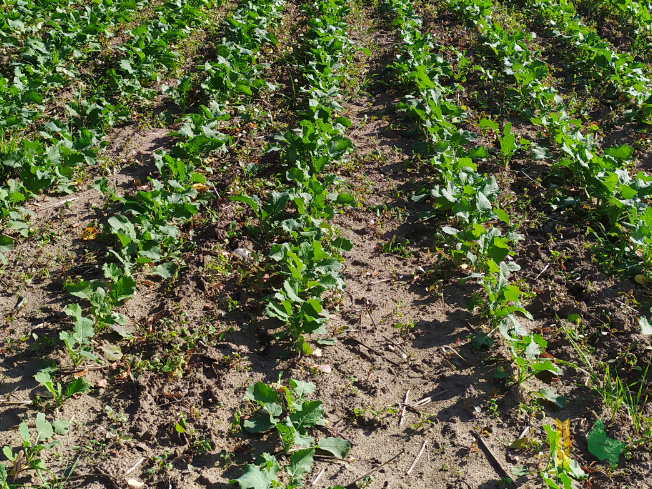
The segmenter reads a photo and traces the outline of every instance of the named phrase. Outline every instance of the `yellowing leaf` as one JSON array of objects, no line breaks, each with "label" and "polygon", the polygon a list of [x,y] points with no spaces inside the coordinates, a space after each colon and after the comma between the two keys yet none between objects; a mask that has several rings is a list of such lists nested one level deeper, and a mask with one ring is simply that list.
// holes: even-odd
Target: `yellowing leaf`
[{"label": "yellowing leaf", "polygon": [[642,274],[637,274],[634,278],[636,282],[642,285],[647,285],[647,281],[646,277]]},{"label": "yellowing leaf", "polygon": [[191,186],[198,192],[201,193],[206,192],[209,188],[206,184],[200,183],[196,183]]},{"label": "yellowing leaf", "polygon": [[82,240],[94,240],[99,231],[95,228],[90,226],[85,228],[84,229],[81,236]]},{"label": "yellowing leaf", "polygon": [[569,468],[570,452],[572,444],[569,427],[569,419],[562,421],[556,418],[556,427],[557,441],[555,453],[555,464],[560,469],[566,470]]}]

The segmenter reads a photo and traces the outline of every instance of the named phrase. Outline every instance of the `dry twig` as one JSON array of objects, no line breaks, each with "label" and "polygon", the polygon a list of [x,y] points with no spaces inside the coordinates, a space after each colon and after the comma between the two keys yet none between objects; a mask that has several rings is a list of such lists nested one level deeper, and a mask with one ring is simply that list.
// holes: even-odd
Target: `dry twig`
[{"label": "dry twig", "polygon": [[507,479],[510,479],[509,475],[497,458],[493,452],[485,442],[478,432],[471,431],[472,434],[478,442],[482,447],[490,462],[500,477]]},{"label": "dry twig", "polygon": [[406,475],[410,475],[410,474],[416,466],[418,462],[422,456],[428,443],[428,442],[427,438],[423,443],[421,449],[413,462]]},{"label": "dry twig", "polygon": [[405,450],[402,450],[394,456],[388,460],[384,462],[379,465],[353,481],[346,486],[345,485],[346,489],[352,489],[356,487],[355,485],[358,481],[362,480],[371,475],[377,471],[381,468],[393,461],[405,452]]},{"label": "dry twig", "polygon": [[406,407],[407,406],[410,390],[408,389],[406,393],[401,411],[399,422],[399,426],[401,426],[404,420]]}]

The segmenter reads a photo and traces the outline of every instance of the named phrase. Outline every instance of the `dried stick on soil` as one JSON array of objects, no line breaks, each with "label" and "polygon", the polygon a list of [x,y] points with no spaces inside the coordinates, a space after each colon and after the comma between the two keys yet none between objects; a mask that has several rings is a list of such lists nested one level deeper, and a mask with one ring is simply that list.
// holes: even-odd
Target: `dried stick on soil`
[{"label": "dried stick on soil", "polygon": [[54,208],[79,199],[79,197],[75,197],[71,198],[68,198],[53,204],[46,207],[42,207],[42,211],[43,210]]},{"label": "dried stick on soil", "polygon": [[140,457],[142,458],[132,467],[127,471],[126,471],[124,475],[125,477],[136,469],[145,459],[144,457]]},{"label": "dried stick on soil", "polygon": [[399,426],[401,426],[404,420],[405,414],[406,409],[408,401],[410,390],[408,389],[406,393],[401,411],[401,413],[399,421]]},{"label": "dried stick on soil", "polygon": [[388,460],[384,462],[353,481],[344,487],[347,489],[352,489],[356,488],[356,482],[362,480],[371,475],[377,471],[381,468],[390,463],[400,456],[405,452],[405,448]]},{"label": "dried stick on soil", "polygon": [[426,397],[419,400],[414,403],[413,406],[421,406],[428,403],[432,402],[435,398],[447,392],[448,392],[448,388],[430,396]]},{"label": "dried stick on soil", "polygon": [[1,399],[0,400],[0,405],[10,406],[15,405],[22,405],[26,406],[31,404],[34,402],[32,401],[12,401]]},{"label": "dried stick on soil", "polygon": [[73,374],[88,371],[104,370],[107,369],[115,368],[118,366],[117,362],[114,362],[103,365],[95,366],[91,366],[81,367],[69,369],[63,369],[59,370],[60,373],[67,374]]},{"label": "dried stick on soil", "polygon": [[421,449],[413,462],[406,475],[410,475],[410,474],[416,466],[418,462],[422,456],[428,443],[428,442],[427,438],[423,443]]},{"label": "dried stick on soil", "polygon": [[[461,360],[470,365],[473,365],[473,363],[463,357],[453,348],[445,345],[440,348],[444,351],[444,352],[449,351],[459,358]],[[447,348],[448,350],[445,349]]]},{"label": "dried stick on soil", "polygon": [[312,482],[311,485],[314,486],[315,486],[324,473],[326,469],[325,466],[318,474]]},{"label": "dried stick on soil", "polygon": [[[373,353],[374,353],[379,357],[383,357],[383,354],[376,349],[372,347],[369,346],[358,339],[351,336],[350,335],[348,339],[349,339],[357,343],[362,346],[363,346]],[[401,365],[386,357],[384,357],[386,361],[387,361],[397,367]]]},{"label": "dried stick on soil", "polygon": [[549,267],[550,265],[550,263],[548,263],[535,278],[534,280],[536,281]]},{"label": "dried stick on soil", "polygon": [[472,435],[474,436],[485,452],[491,464],[494,468],[500,477],[507,479],[511,479],[506,471],[493,452],[478,433],[474,431],[471,431]]}]

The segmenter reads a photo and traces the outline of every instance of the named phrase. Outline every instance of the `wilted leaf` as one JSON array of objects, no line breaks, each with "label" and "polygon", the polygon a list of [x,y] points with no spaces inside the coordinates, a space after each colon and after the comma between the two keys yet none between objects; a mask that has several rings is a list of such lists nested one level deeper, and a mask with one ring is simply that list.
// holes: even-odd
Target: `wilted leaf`
[{"label": "wilted leaf", "polygon": [[110,362],[115,362],[121,359],[123,354],[119,346],[117,345],[111,345],[103,348],[103,355],[106,360]]},{"label": "wilted leaf", "polygon": [[89,226],[89,227],[84,228],[82,232],[81,239],[84,240],[94,240],[99,232],[98,229]]},{"label": "wilted leaf", "polygon": [[196,183],[191,186],[198,192],[201,193],[208,191],[209,188],[208,185],[201,183]]}]

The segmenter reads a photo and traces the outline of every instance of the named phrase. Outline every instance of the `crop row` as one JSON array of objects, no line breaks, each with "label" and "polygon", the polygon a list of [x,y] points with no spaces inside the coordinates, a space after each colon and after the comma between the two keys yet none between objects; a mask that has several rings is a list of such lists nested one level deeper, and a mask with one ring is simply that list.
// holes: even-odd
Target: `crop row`
[{"label": "crop row", "polygon": [[584,24],[570,1],[527,0],[525,4],[536,13],[540,21],[549,28],[553,35],[563,43],[571,52],[575,73],[588,83],[606,84],[606,96],[614,97],[621,94],[632,98],[634,103],[632,114],[635,120],[644,122],[649,120],[652,115],[652,86],[646,74],[647,69],[644,63],[636,62],[630,53],[620,53],[607,41],[601,38],[595,31]]},{"label": "crop row", "polygon": [[[66,115],[62,118],[53,117],[42,125],[35,138],[24,138],[19,131],[0,144],[0,156],[2,163],[0,174],[7,183],[0,188],[0,220],[7,222],[7,227],[26,237],[29,233],[29,227],[24,216],[23,202],[46,189],[53,188],[66,194],[75,190],[74,181],[75,167],[81,164],[94,165],[107,130],[117,123],[131,119],[131,106],[135,100],[150,100],[157,92],[148,86],[160,80],[161,74],[172,70],[180,62],[179,55],[172,49],[171,44],[187,37],[191,32],[190,27],[206,21],[206,15],[200,9],[217,3],[194,0],[180,7],[173,1],[166,2],[159,10],[159,17],[148,21],[132,29],[129,39],[116,49],[124,55],[117,59],[115,67],[106,71],[105,84],[93,86],[83,94],[91,99],[72,100],[65,105]],[[21,100],[14,108],[22,113],[29,108],[29,102],[40,102],[40,95],[15,78],[14,85],[7,88]],[[1,252],[10,249],[14,240],[3,234],[0,238]],[[7,107],[14,102],[9,99],[3,107]],[[26,92],[22,94],[16,87],[22,87]]]},{"label": "crop row", "polygon": [[[209,196],[204,178],[192,163],[230,143],[229,139],[213,130],[206,129],[202,135],[176,134],[183,139],[170,152],[158,152],[155,158],[160,177],[150,179],[146,185],[133,196],[119,197],[104,178],[95,182],[95,188],[104,195],[107,211],[119,207],[120,213],[108,219],[107,228],[117,244],[109,253],[102,269],[105,279],[68,283],[65,288],[72,296],[83,299],[84,303],[70,303],[64,311],[73,319],[72,331],[62,331],[59,335],[67,350],[72,364],[76,366],[88,361],[102,362],[94,353],[92,339],[98,331],[110,328],[125,337],[132,336],[122,327],[128,321],[114,309],[133,296],[136,290],[135,271],[145,265],[161,264],[149,272],[168,278],[177,273],[181,258],[179,251],[185,245],[179,228],[191,220]],[[218,47],[221,63],[231,60],[232,66],[246,68],[257,59],[261,46],[271,40],[269,32],[276,24],[282,11],[283,1],[248,1],[227,20],[223,45]],[[58,434],[68,429],[58,421],[51,427],[41,413],[37,417],[37,440],[31,437],[26,425],[19,430],[24,442],[24,464],[43,478],[46,472],[39,457],[40,452],[56,445],[56,439],[47,445],[43,442],[52,438],[54,425]],[[34,378],[53,396],[55,406],[59,406],[73,395],[82,394],[89,389],[89,385],[82,377],[66,383],[56,380],[56,368],[41,370]],[[188,114],[187,123],[204,121],[198,127],[205,127],[212,122],[227,117],[215,108],[241,96],[239,91],[226,88],[223,92],[210,92],[216,96],[210,103],[210,109],[203,106],[200,114]],[[21,456],[5,446],[4,453],[11,461]],[[0,485],[8,483],[3,465],[0,472]],[[182,152],[188,157],[185,161],[171,155]],[[201,144],[190,145],[198,139],[202,139]],[[210,144],[211,139],[217,140],[220,144]]]}]

